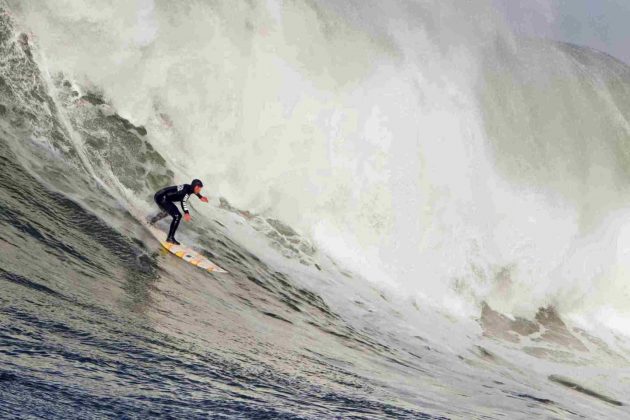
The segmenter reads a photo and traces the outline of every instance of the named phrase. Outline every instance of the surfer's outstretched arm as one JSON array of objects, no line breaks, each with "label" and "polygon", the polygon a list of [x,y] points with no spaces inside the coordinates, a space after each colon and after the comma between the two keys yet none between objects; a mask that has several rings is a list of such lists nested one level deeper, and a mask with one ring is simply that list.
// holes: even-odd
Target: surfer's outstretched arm
[{"label": "surfer's outstretched arm", "polygon": [[[190,195],[186,194],[183,198],[181,202],[181,206],[183,211],[184,211],[184,217],[185,221],[190,221],[191,219],[187,202]],[[199,197],[201,201],[207,203],[209,198],[205,197],[204,197],[197,193],[196,195]]]},{"label": "surfer's outstretched arm", "polygon": [[189,209],[187,203],[188,197],[189,199],[189,194],[185,194],[181,201],[181,207],[185,214],[189,214]]},{"label": "surfer's outstretched arm", "polygon": [[189,213],[189,209],[187,203],[188,197],[189,199],[189,194],[187,194],[182,198],[181,205],[182,209],[184,212],[184,220],[187,222],[191,220],[191,217]]}]

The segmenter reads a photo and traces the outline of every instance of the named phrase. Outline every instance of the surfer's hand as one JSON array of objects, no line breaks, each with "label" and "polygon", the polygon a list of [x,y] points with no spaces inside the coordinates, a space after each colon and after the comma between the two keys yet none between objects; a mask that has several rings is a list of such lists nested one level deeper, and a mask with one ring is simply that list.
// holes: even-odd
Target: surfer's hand
[{"label": "surfer's hand", "polygon": [[206,197],[201,197],[200,200],[205,203],[208,203],[208,198]]},{"label": "surfer's hand", "polygon": [[191,218],[190,214],[186,213],[184,215],[184,219],[187,223],[188,222],[192,219]]}]

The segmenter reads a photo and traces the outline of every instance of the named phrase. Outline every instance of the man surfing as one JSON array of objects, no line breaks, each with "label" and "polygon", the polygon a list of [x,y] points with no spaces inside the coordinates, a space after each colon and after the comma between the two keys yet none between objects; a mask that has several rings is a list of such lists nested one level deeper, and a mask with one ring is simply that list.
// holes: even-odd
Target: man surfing
[{"label": "man surfing", "polygon": [[166,241],[176,245],[181,245],[174,236],[182,216],[174,203],[179,202],[184,213],[184,220],[188,222],[191,218],[187,204],[187,200],[191,194],[197,195],[201,201],[207,203],[208,199],[200,194],[203,184],[199,179],[195,179],[189,184],[185,184],[167,187],[160,190],[154,195],[154,199],[161,211],[155,216],[149,220],[149,224],[152,225],[169,215],[173,218],[170,227]]}]

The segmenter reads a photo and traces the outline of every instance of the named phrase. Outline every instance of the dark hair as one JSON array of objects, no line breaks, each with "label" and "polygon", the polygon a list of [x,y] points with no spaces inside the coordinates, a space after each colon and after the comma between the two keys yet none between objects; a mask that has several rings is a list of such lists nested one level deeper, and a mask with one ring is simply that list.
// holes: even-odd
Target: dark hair
[{"label": "dark hair", "polygon": [[203,184],[201,180],[197,179],[193,179],[191,183],[191,187],[194,189],[196,186],[203,187]]}]

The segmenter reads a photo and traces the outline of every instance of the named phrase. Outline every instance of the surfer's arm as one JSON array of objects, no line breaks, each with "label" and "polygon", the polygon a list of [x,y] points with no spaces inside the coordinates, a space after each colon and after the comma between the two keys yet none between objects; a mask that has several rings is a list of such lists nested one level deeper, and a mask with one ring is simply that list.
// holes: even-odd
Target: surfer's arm
[{"label": "surfer's arm", "polygon": [[[191,220],[190,219],[189,209],[187,203],[188,199],[190,196],[190,194],[185,194],[181,201],[181,205],[182,209],[184,212],[184,219],[187,221]],[[197,193],[196,195],[199,197],[202,202],[208,202],[208,198],[201,196],[201,194]]]},{"label": "surfer's arm", "polygon": [[189,209],[187,203],[188,197],[189,199],[189,194],[187,194],[182,198],[181,205],[181,206],[184,212],[184,220],[187,222],[191,220],[191,217],[189,213]]},{"label": "surfer's arm", "polygon": [[187,203],[188,197],[189,199],[189,194],[185,194],[181,201],[181,205],[182,209],[187,216],[189,213],[189,209]]}]

